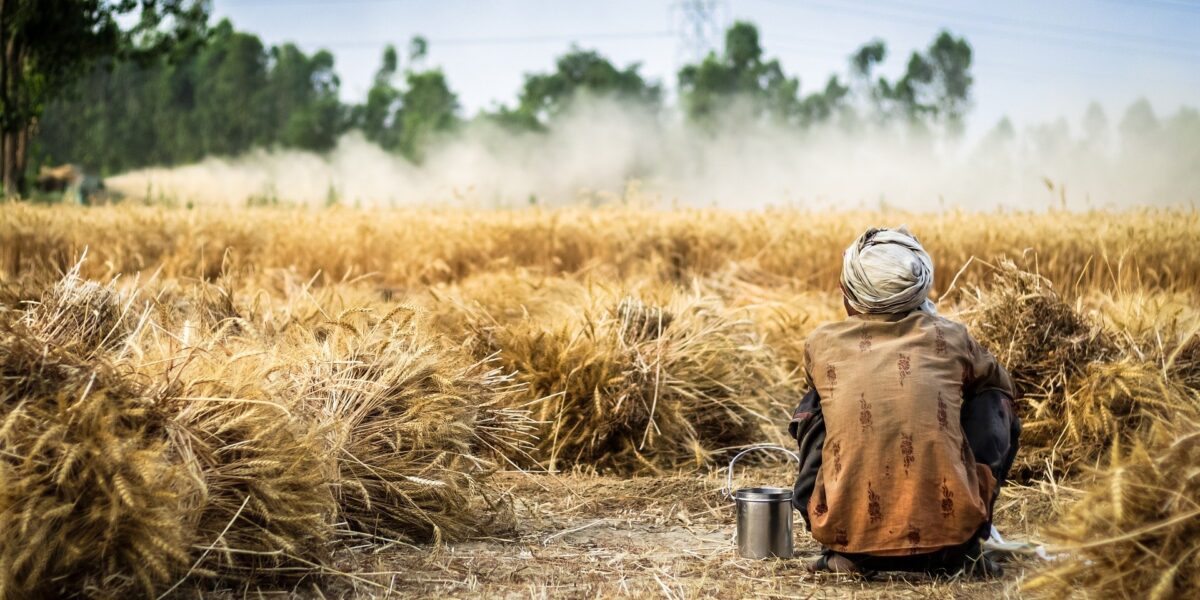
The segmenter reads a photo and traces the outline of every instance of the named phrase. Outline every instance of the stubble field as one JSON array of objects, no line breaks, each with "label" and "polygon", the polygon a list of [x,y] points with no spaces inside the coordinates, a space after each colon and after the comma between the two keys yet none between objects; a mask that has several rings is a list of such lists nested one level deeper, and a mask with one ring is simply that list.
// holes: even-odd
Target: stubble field
[{"label": "stubble field", "polygon": [[[1200,214],[1187,211],[945,214],[760,212],[622,207],[508,211],[261,208],[54,207],[0,204],[0,597],[254,596],[260,593],[323,597],[573,597],[1112,596],[1185,597],[1200,588],[1200,309]],[[735,557],[732,504],[721,496],[722,468],[735,449],[758,443],[785,443],[789,412],[803,393],[803,339],[817,324],[842,317],[837,287],[841,250],[867,226],[908,224],[936,259],[938,310],[961,321],[1010,368],[1024,395],[1018,406],[1026,426],[1015,482],[998,504],[998,527],[1009,538],[1048,544],[1057,559],[1013,558],[999,582],[824,578],[803,573],[803,560],[753,562]],[[768,460],[739,473],[739,481],[790,485],[791,467]],[[797,519],[797,547],[803,559],[817,551]]]}]

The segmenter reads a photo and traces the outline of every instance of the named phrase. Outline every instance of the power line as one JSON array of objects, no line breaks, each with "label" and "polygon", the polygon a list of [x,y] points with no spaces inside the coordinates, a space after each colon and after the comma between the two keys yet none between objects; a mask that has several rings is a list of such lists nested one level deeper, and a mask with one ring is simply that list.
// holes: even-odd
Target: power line
[{"label": "power line", "polygon": [[952,18],[967,19],[979,24],[979,19],[986,19],[988,24],[1005,23],[1021,29],[1017,30],[1029,33],[1028,28],[1039,29],[1047,32],[1081,36],[1093,40],[1107,41],[1113,38],[1128,40],[1132,42],[1172,48],[1195,49],[1190,40],[1142,35],[1126,32],[1033,21],[999,15],[987,14],[971,11],[929,6],[925,4],[892,0],[882,0],[874,4],[882,3],[900,7],[905,10],[918,10],[930,15]]},{"label": "power line", "polygon": [[1192,13],[1200,13],[1200,2],[1189,2],[1182,0],[1142,0],[1141,2],[1129,0],[1122,1],[1118,0],[1101,0],[1107,3],[1129,6],[1135,6],[1141,8],[1151,8],[1185,12]]},{"label": "power line", "polygon": [[431,44],[448,45],[479,45],[502,44],[540,43],[551,42],[574,41],[578,39],[603,40],[647,39],[669,38],[675,34],[670,31],[648,31],[644,32],[588,33],[568,35],[514,36],[509,37],[453,38],[433,38],[429,40]]},{"label": "power line", "polygon": [[[645,39],[664,39],[674,37],[674,33],[670,31],[649,31],[643,32],[595,33],[545,35],[482,37],[436,38],[426,38],[432,47],[451,46],[471,46],[506,45],[573,42],[583,40],[622,40]],[[360,40],[334,40],[293,42],[299,45],[338,48],[361,47],[374,47],[397,42],[389,39]]]},{"label": "power line", "polygon": [[[1200,49],[1195,50],[1178,45],[1160,45],[1156,48],[1151,48],[1112,44],[1092,38],[1072,39],[1048,35],[1044,32],[1038,34],[974,21],[967,23],[977,31],[1017,39],[1023,39],[1039,43],[1075,47],[1081,45],[1112,51],[1128,51],[1192,59],[1200,58]],[[908,11],[892,10],[861,6],[852,6],[809,0],[793,3],[776,0],[758,0],[764,2],[795,9],[800,4],[859,17],[870,16],[924,25],[948,25],[944,20],[926,15],[915,15]]]},{"label": "power line", "polygon": [[[1128,81],[1129,78],[1118,73],[1070,68],[1059,71],[1023,64],[985,59],[973,61],[972,67],[986,70],[990,75],[998,74],[1008,79],[1028,81],[1034,79],[1049,81],[1061,80],[1069,78],[1094,80],[1099,79],[1109,81]],[[785,53],[801,53],[808,56],[841,57],[849,60],[853,53],[840,51],[830,47],[842,42],[825,39],[806,37],[788,37],[781,41],[773,40],[764,44],[765,49],[778,54],[781,49]]]}]

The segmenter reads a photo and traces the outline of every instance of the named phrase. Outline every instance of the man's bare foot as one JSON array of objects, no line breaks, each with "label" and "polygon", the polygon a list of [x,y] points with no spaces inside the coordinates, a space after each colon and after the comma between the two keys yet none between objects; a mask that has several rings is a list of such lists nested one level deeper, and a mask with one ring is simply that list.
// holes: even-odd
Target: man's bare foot
[{"label": "man's bare foot", "polygon": [[809,564],[806,569],[810,572],[827,572],[843,574],[857,574],[861,573],[860,569],[849,559],[839,554],[834,553],[830,555],[824,555]]}]

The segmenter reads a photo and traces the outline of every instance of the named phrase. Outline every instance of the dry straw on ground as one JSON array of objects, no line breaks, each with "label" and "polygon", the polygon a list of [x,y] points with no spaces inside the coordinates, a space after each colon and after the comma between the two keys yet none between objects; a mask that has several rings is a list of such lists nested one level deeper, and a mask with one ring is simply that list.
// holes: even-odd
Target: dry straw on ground
[{"label": "dry straw on ground", "polygon": [[1127,454],[1114,444],[1110,463],[1086,496],[1068,510],[1062,521],[1053,527],[1052,533],[1070,555],[1070,559],[1027,581],[1024,588],[1041,596],[1059,598],[1083,594],[1107,597],[1143,597],[1153,600],[1194,597],[1200,593],[1200,470],[1200,429],[1194,424],[1177,426],[1170,429],[1188,431],[1159,450],[1151,451],[1138,442]]},{"label": "dry straw on ground", "polygon": [[0,597],[49,597],[80,589],[107,590],[131,587],[147,593],[162,585],[186,562],[188,533],[178,510],[182,477],[178,468],[165,459],[167,416],[140,387],[126,380],[96,347],[121,343],[127,334],[114,289],[76,280],[72,272],[29,312],[3,311],[0,326],[0,490]]},{"label": "dry straw on ground", "polygon": [[190,318],[182,318],[183,330],[170,331],[155,321],[161,307],[134,300],[154,295],[85,281],[72,270],[33,306],[0,310],[0,492],[0,595],[10,597],[155,595],[190,579],[255,583],[300,579],[327,572],[337,546],[451,540],[492,529],[507,511],[507,497],[489,494],[485,481],[507,455],[524,453],[531,432],[528,416],[505,399],[519,388],[487,362],[470,361],[445,351],[417,328],[392,323],[391,317],[368,319],[360,332],[350,317],[266,340],[251,323],[264,317],[230,299],[219,300],[232,315],[217,320],[200,312],[213,299],[206,288],[195,290]]},{"label": "dry straw on ground", "polygon": [[[514,212],[230,210],[194,212],[130,206],[88,210],[0,204],[0,454],[0,594],[8,597],[153,595],[164,591],[284,589],[342,581],[386,591],[396,583],[362,572],[322,578],[370,553],[404,552],[401,563],[381,566],[393,578],[420,571],[415,593],[467,593],[476,588],[544,592],[570,589],[569,574],[590,568],[589,590],[620,591],[605,578],[653,567],[627,590],[662,594],[704,590],[709,573],[734,574],[723,590],[811,591],[823,584],[779,568],[748,567],[726,556],[731,523],[717,507],[691,507],[670,519],[706,523],[710,556],[692,556],[674,573],[648,541],[633,555],[619,550],[638,534],[660,534],[612,516],[601,551],[588,549],[591,521],[538,510],[626,512],[620,503],[664,500],[682,472],[701,478],[731,447],[779,439],[800,389],[797,372],[807,331],[841,315],[836,285],[840,250],[868,224],[910,222],[938,260],[940,296],[969,257],[978,257],[939,308],[961,319],[1011,369],[1027,396],[1019,406],[1026,423],[1019,477],[1036,488],[1092,490],[1068,512],[1058,533],[1070,560],[1031,584],[1040,590],[1175,596],[1195,591],[1194,488],[1190,432],[1158,426],[1196,412],[1200,365],[1199,264],[1194,259],[1200,219],[1194,212],[965,215],[738,213],[705,210],[655,211],[630,208]],[[510,490],[495,489],[496,471],[516,466],[577,470],[565,498],[540,499],[537,492],[560,475],[503,475],[530,523],[507,534]],[[508,534],[542,548],[564,539],[544,580],[525,580],[519,569],[545,555],[474,537]],[[969,588],[922,583],[904,593],[952,593]],[[626,482],[582,475],[593,470],[651,476]],[[1044,507],[1022,531],[1037,537],[1039,525],[1056,518]],[[454,552],[429,554],[427,542],[465,540]],[[474,548],[500,561],[484,569],[463,548]],[[446,572],[498,581],[446,584]],[[85,245],[90,259],[73,270]]]},{"label": "dry straw on ground", "polygon": [[339,515],[353,531],[387,540],[436,541],[461,539],[498,513],[499,502],[482,510],[471,501],[488,495],[480,488],[481,480],[498,468],[497,462],[524,453],[529,440],[526,411],[513,410],[511,399],[520,388],[507,375],[480,362],[467,362],[443,352],[408,319],[411,309],[401,307],[378,319],[352,319],[354,312],[340,316],[297,347],[303,358],[294,373],[299,401],[294,409],[309,413],[324,433],[323,454],[332,459],[327,476],[335,490],[340,508]]},{"label": "dry straw on ground", "polygon": [[288,571],[311,572],[311,565],[327,563],[335,533],[336,505],[324,471],[328,460],[314,425],[291,419],[276,409],[253,403],[191,402],[174,415],[171,443],[193,480],[193,495],[183,506],[193,528],[192,554],[196,556],[194,575],[223,578],[255,576],[265,580],[288,577]]},{"label": "dry straw on ground", "polygon": [[1069,472],[1079,461],[1094,461],[1118,435],[1138,435],[1151,416],[1164,416],[1189,405],[1186,381],[1178,376],[1166,364],[1176,341],[1164,346],[1164,332],[1161,328],[1135,336],[1126,331],[1116,331],[1085,311],[1081,302],[1072,305],[1065,300],[1046,277],[1021,269],[1009,261],[1003,261],[994,269],[990,286],[974,288],[966,300],[959,299],[960,314],[970,325],[975,336],[1007,366],[1024,397],[1019,402],[1023,420],[1021,468],[1031,475],[1046,471]]},{"label": "dry straw on ground", "polygon": [[[457,314],[441,318],[443,328],[450,322],[473,335],[467,342],[477,356],[495,355],[528,386],[525,402],[532,403],[535,419],[543,424],[533,458],[549,471],[579,467],[602,471],[656,473],[696,469],[713,464],[716,453],[772,438],[778,415],[791,400],[777,376],[772,351],[764,345],[745,315],[725,307],[719,299],[690,292],[669,292],[661,305],[595,287],[577,290],[568,306],[541,298],[516,312],[504,307],[510,297],[485,295],[453,302],[443,309]],[[553,296],[561,293],[562,285],[545,286]]]}]

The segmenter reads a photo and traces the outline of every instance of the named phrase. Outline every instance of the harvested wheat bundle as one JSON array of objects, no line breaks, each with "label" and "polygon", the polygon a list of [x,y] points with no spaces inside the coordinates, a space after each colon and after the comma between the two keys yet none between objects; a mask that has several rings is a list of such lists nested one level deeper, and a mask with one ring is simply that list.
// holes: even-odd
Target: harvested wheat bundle
[{"label": "harvested wheat bundle", "polygon": [[1062,299],[1049,280],[1037,274],[1022,270],[1012,262],[1006,260],[999,263],[987,288],[974,288],[971,305],[959,314],[970,323],[972,334],[994,353],[1007,368],[1024,394],[1031,397],[1049,397],[1061,391],[1069,377],[1091,362],[1114,355],[1116,348],[1110,336],[1098,323],[1094,323]]},{"label": "harvested wheat bundle", "polygon": [[79,335],[60,326],[37,332],[18,322],[0,325],[0,467],[0,597],[9,598],[83,595],[121,597],[133,588],[149,595],[176,574],[187,562],[187,529],[179,511],[183,474],[166,459],[165,418],[140,389],[92,354],[92,348],[51,342],[39,337],[48,331],[58,338],[97,340],[97,336]]},{"label": "harvested wheat bundle", "polygon": [[836,287],[826,290],[815,290],[795,286],[795,281],[767,274],[751,265],[736,263],[702,281],[703,289],[716,295],[729,307],[742,310],[753,323],[764,341],[774,352],[778,360],[778,368],[785,371],[781,378],[786,381],[798,379],[793,385],[806,386],[807,380],[801,375],[804,363],[804,348],[806,339],[811,332],[823,323],[842,320],[846,317],[842,294]]},{"label": "harvested wheat bundle", "polygon": [[1070,556],[1065,562],[1036,575],[1024,583],[1025,589],[1043,597],[1095,597],[1167,599],[1196,597],[1200,592],[1200,474],[1195,466],[1200,463],[1200,428],[1193,423],[1189,432],[1153,452],[1139,443],[1126,456],[1117,443],[1112,446],[1110,463],[1084,498],[1069,508],[1060,522],[1050,530]]},{"label": "harvested wheat bundle", "polygon": [[842,306],[840,292],[810,292],[747,290],[747,294],[731,300],[731,306],[744,309],[751,317],[766,344],[774,351],[779,361],[779,367],[789,372],[790,376],[800,380],[799,385],[807,385],[806,378],[797,375],[803,371],[805,341],[811,332],[822,323],[844,319],[846,315]]},{"label": "harvested wheat bundle", "polygon": [[[178,507],[188,524],[192,566],[186,575],[238,582],[306,576],[329,561],[336,509],[331,488],[324,477],[327,458],[317,425],[290,413],[288,405],[294,400],[289,379],[281,375],[288,365],[286,349],[265,349],[258,339],[229,336],[220,338],[220,344],[194,343],[188,337],[211,340],[215,330],[198,327],[188,333],[175,333],[159,326],[146,328],[131,345],[129,369],[157,391],[160,409],[169,416],[170,459],[188,475],[188,485]],[[220,322],[208,324],[220,331]]]},{"label": "harvested wheat bundle", "polygon": [[221,402],[191,401],[173,417],[171,436],[172,445],[191,476],[193,493],[185,498],[184,509],[193,532],[192,549],[195,575],[227,579],[279,579],[307,575],[328,561],[336,508],[331,490],[324,477],[326,458],[317,428],[288,416],[282,407],[241,400],[233,394],[211,396],[229,400]]},{"label": "harvested wheat bundle", "polygon": [[[1022,439],[1023,452],[1017,465],[1028,472],[1047,468],[1064,469],[1080,458],[1093,455],[1116,430],[1122,418],[1141,414],[1136,398],[1149,398],[1160,390],[1152,369],[1122,357],[1111,334],[1063,300],[1045,277],[1019,269],[1012,261],[1002,261],[996,268],[988,288],[975,288],[968,306],[958,314],[969,324],[973,335],[1007,367],[1023,396],[1020,405],[1024,424]],[[1121,387],[1108,388],[1103,384],[1117,384]]]},{"label": "harvested wheat bundle", "polygon": [[499,352],[502,362],[530,386],[527,398],[543,398],[534,414],[543,427],[535,456],[541,465],[552,470],[575,466],[621,472],[657,472],[705,466],[714,460],[713,452],[764,440],[770,425],[768,411],[775,380],[771,355],[748,322],[722,306],[719,301],[692,294],[678,294],[664,306],[649,305],[637,299],[615,297],[602,291],[590,290],[582,306],[549,320],[533,315],[508,319],[502,324],[478,308],[467,308],[466,325],[474,334],[477,355]]},{"label": "harvested wheat bundle", "polygon": [[[483,364],[466,364],[427,339],[411,319],[401,318],[408,311],[400,310],[376,320],[360,311],[346,311],[325,328],[314,330],[302,352],[308,358],[295,374],[301,410],[321,425],[329,463],[327,476],[334,487],[341,517],[353,531],[388,540],[459,540],[489,524],[491,518],[504,515],[504,503],[489,497],[483,485],[498,466],[489,458],[494,454],[519,455],[525,451],[531,431],[526,410],[513,409],[516,387],[509,377]],[[477,497],[492,504],[485,511],[476,506]]]},{"label": "harvested wheat bundle", "polygon": [[136,295],[123,295],[117,289],[114,281],[104,284],[80,278],[79,271],[85,261],[82,257],[65,275],[43,294],[41,300],[27,309],[23,318],[33,332],[49,344],[74,344],[75,348],[98,351],[108,351],[117,349],[144,324],[147,312],[134,309]]},{"label": "harvested wheat bundle", "polygon": [[1068,385],[1063,402],[1057,406],[1047,402],[1033,402],[1035,408],[1030,425],[1050,427],[1064,427],[1062,440],[1074,445],[1075,453],[1091,457],[1096,453],[1095,444],[1097,440],[1112,440],[1120,436],[1137,436],[1148,434],[1141,425],[1152,422],[1154,416],[1166,416],[1189,406],[1183,388],[1163,375],[1162,369],[1153,363],[1131,357],[1126,357],[1119,360],[1089,363]]},{"label": "harvested wheat bundle", "polygon": [[531,317],[544,320],[568,319],[574,312],[574,307],[586,301],[587,286],[569,278],[540,276],[524,271],[479,274],[451,287],[430,289],[429,298],[424,301],[428,323],[435,330],[457,340],[481,330],[479,319],[486,319],[492,327],[500,327],[527,319]]}]

